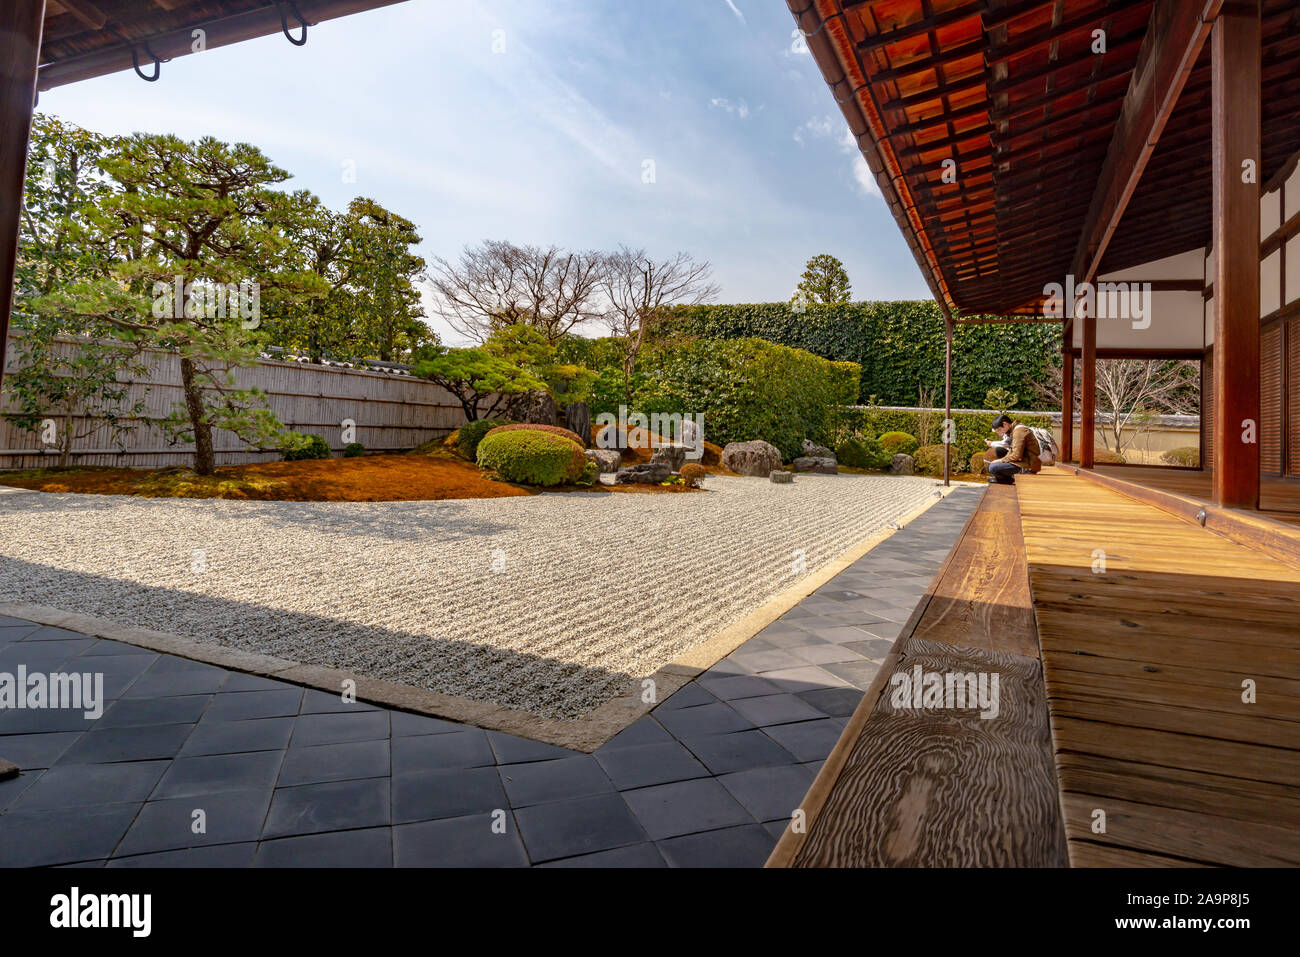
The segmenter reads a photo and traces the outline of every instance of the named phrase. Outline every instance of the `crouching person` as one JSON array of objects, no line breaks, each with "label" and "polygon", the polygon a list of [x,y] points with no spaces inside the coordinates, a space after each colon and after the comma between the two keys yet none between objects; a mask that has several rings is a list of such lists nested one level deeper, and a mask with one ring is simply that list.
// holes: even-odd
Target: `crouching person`
[{"label": "crouching person", "polygon": [[1005,484],[1014,484],[1014,476],[1023,472],[1037,473],[1041,467],[1041,449],[1037,438],[1029,427],[1014,421],[1009,415],[1001,414],[993,422],[993,430],[1005,438],[1009,438],[1009,448],[1005,455],[989,464],[990,483]]}]

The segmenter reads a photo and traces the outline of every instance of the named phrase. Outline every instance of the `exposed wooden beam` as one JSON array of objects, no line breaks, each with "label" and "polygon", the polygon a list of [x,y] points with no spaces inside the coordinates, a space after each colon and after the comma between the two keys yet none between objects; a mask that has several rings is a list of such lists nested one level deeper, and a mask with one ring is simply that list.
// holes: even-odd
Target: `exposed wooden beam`
[{"label": "exposed wooden beam", "polygon": [[101,30],[107,22],[107,16],[94,4],[86,0],[59,0],[60,5],[72,16],[93,30]]},{"label": "exposed wooden beam", "polygon": [[1261,177],[1261,32],[1259,0],[1236,1],[1223,8],[1212,28],[1212,210],[1215,277],[1213,496],[1214,505],[1258,509],[1260,471],[1260,352],[1259,181]]},{"label": "exposed wooden beam", "polygon": [[1091,202],[1071,268],[1076,284],[1090,282],[1096,274],[1106,250],[1194,66],[1223,0],[1157,0],[1152,12],[1147,40],[1139,52],[1138,59]]},{"label": "exposed wooden beam", "polygon": [[2,381],[7,352],[9,319],[12,308],[21,210],[24,190],[28,144],[35,97],[39,55],[45,11],[45,0],[27,0],[23,2],[0,5],[0,385]]}]

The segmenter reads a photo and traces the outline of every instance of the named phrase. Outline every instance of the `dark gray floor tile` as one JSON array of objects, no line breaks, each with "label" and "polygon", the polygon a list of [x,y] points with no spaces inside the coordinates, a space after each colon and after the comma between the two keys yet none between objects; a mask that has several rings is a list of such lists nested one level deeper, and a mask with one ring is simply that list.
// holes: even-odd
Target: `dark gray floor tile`
[{"label": "dark gray floor tile", "polygon": [[257,675],[238,673],[231,673],[221,688],[222,692],[267,691],[277,690],[282,691],[295,691],[302,690],[295,686],[285,682]]},{"label": "dark gray floor tile", "polygon": [[92,730],[86,733],[59,758],[55,765],[155,760],[170,758],[176,755],[196,725],[190,724],[177,724],[98,730]]},{"label": "dark gray floor tile", "polygon": [[22,734],[15,734],[0,736],[0,756],[10,760],[24,770],[43,769],[51,766],[83,735],[81,731]]},{"label": "dark gray floor tile", "polygon": [[391,824],[390,803],[390,781],[386,778],[373,778],[276,789],[262,837],[266,840],[277,837],[322,832],[350,828],[385,826]]},{"label": "dark gray floor tile", "polygon": [[97,718],[86,718],[84,709],[58,708],[41,708],[31,709],[22,709],[0,709],[0,736],[44,734],[59,732],[77,732],[89,730],[95,725]]},{"label": "dark gray floor tile", "polygon": [[839,738],[842,728],[841,724],[832,719],[822,720],[776,726],[764,729],[765,733],[775,740],[801,763],[826,759]]},{"label": "dark gray floor tile", "polygon": [[656,712],[655,718],[673,735],[679,739],[693,735],[718,734],[750,728],[754,725],[727,704],[720,703],[664,712]]},{"label": "dark gray floor tile", "polygon": [[282,787],[325,782],[387,776],[390,771],[390,747],[388,739],[304,747],[295,747],[288,750],[279,774],[277,786]]},{"label": "dark gray floor tile", "polygon": [[672,742],[674,738],[649,714],[638,719],[601,746],[599,752],[629,747]]},{"label": "dark gray floor tile", "polygon": [[24,640],[10,643],[0,649],[0,667],[26,663],[34,669],[36,662],[41,662],[40,669],[48,669],[50,662],[62,662],[81,654],[94,644],[94,639],[85,638],[63,640],[43,641]]},{"label": "dark gray floor tile", "polygon": [[46,771],[39,782],[29,789],[15,805],[13,809],[26,811],[77,808],[115,803],[144,803],[169,765],[165,760],[109,764],[65,765]]},{"label": "dark gray floor tile", "polygon": [[297,716],[303,692],[294,687],[286,690],[222,692],[215,695],[204,717],[208,720],[237,720],[291,716]]},{"label": "dark gray floor tile", "polygon": [[758,697],[741,699],[731,702],[732,706],[755,725],[761,727],[778,724],[821,718],[823,714],[793,694],[781,693]]},{"label": "dark gray floor tile", "polygon": [[581,856],[561,859],[544,863],[538,866],[545,868],[665,868],[666,863],[654,844],[647,842]]},{"label": "dark gray floor tile", "polygon": [[485,818],[494,812],[509,809],[509,804],[496,769],[492,767],[419,772],[395,775],[392,779],[393,823],[398,824],[479,815]]},{"label": "dark gray floor tile", "polygon": [[[487,736],[492,747],[499,765],[507,765],[557,759],[578,756],[579,752],[501,732],[488,731]],[[464,726],[454,726],[462,730]]]},{"label": "dark gray floor tile", "polygon": [[271,798],[271,791],[253,791],[232,791],[206,795],[201,798],[191,797],[152,801],[144,805],[114,854],[119,857],[210,845],[241,843],[258,840]]},{"label": "dark gray floor tile", "polygon": [[105,639],[99,639],[83,653],[83,656],[132,656],[157,660],[161,656],[153,650],[122,642]]},{"label": "dark gray floor tile", "polygon": [[777,841],[759,824],[743,826],[685,836],[657,842],[657,846],[671,867],[730,868],[758,868],[764,865]]},{"label": "dark gray floor tile", "polygon": [[561,802],[542,804],[516,810],[515,817],[530,859],[535,863],[559,858],[572,857],[645,841],[646,835],[625,803],[616,793]]},{"label": "dark gray floor tile", "polygon": [[225,679],[227,673],[219,670],[212,671],[180,670],[159,671],[159,666],[167,659],[163,659],[138,678],[125,693],[125,697],[179,696],[186,695],[208,694],[218,691]]},{"label": "dark gray floor tile", "polygon": [[393,862],[391,827],[380,827],[289,837],[261,842],[257,852],[255,867],[360,868],[391,867]]},{"label": "dark gray floor tile", "polygon": [[670,696],[659,705],[659,710],[664,711],[715,703],[719,700],[697,681],[690,681]]},{"label": "dark gray floor tile", "polygon": [[4,811],[16,803],[27,790],[40,779],[44,772],[40,769],[25,770],[16,775],[0,780],[0,812]]},{"label": "dark gray floor tile", "polygon": [[365,702],[355,701],[345,701],[341,692],[329,692],[316,689],[307,689],[304,695],[301,710],[302,714],[327,713],[358,713],[380,711],[374,706]]},{"label": "dark gray floor tile", "polygon": [[846,687],[850,682],[817,665],[806,665],[802,667],[766,673],[764,677],[775,684],[783,691],[796,694],[800,692],[825,688]]},{"label": "dark gray floor tile", "polygon": [[139,803],[131,802],[83,808],[72,814],[65,809],[24,812],[13,810],[0,816],[0,867],[33,867],[106,859],[132,823],[140,808]]},{"label": "dark gray floor tile", "polygon": [[394,863],[398,867],[526,867],[528,859],[513,821],[506,815],[504,832],[495,831],[493,816],[485,814],[393,826]]},{"label": "dark gray floor tile", "polygon": [[613,785],[596,759],[590,754],[556,760],[506,766],[498,770],[512,807],[518,808],[530,805],[589,796],[613,791]]},{"label": "dark gray floor tile", "polygon": [[844,716],[851,715],[863,697],[863,690],[851,687],[810,690],[798,692],[797,696],[822,713],[833,716]]},{"label": "dark gray floor tile", "polygon": [[707,768],[715,775],[752,768],[797,763],[797,759],[758,729],[718,735],[708,735],[682,739],[684,743]]},{"label": "dark gray floor tile", "polygon": [[864,691],[869,687],[879,671],[879,665],[872,661],[861,659],[857,661],[832,663],[821,665],[825,670],[848,683]]},{"label": "dark gray floor tile", "polygon": [[758,768],[720,776],[718,780],[746,809],[759,822],[777,820],[788,821],[795,810],[802,806],[802,802],[813,782],[813,775],[802,765]]},{"label": "dark gray floor tile", "polygon": [[211,695],[188,695],[172,697],[140,698],[125,698],[114,702],[106,711],[96,726],[96,730],[153,725],[186,724],[197,722],[210,702]]},{"label": "dark gray floor tile", "polygon": [[239,720],[200,720],[180,751],[180,756],[189,756],[219,754],[232,754],[255,751],[282,750],[288,746],[295,719],[291,717]]},{"label": "dark gray floor tile", "polygon": [[390,715],[391,733],[394,737],[412,735],[451,733],[466,730],[466,725],[421,715],[397,711],[391,711]]},{"label": "dark gray floor tile", "polygon": [[710,672],[698,681],[718,698],[729,702],[735,699],[767,695],[779,692],[779,688],[762,678],[755,675],[736,675],[714,678]]},{"label": "dark gray floor tile", "polygon": [[393,774],[416,771],[491,766],[495,765],[495,757],[485,733],[477,728],[446,734],[409,736],[391,739]]},{"label": "dark gray floor tile", "polygon": [[679,782],[623,792],[622,796],[650,838],[655,841],[684,834],[753,822],[753,817],[715,780],[706,778]]},{"label": "dark gray floor tile", "polygon": [[298,716],[291,742],[291,748],[359,741],[386,739],[391,735],[387,712],[375,710],[355,713],[305,713]]},{"label": "dark gray floor tile", "polygon": [[675,741],[625,748],[601,749],[595,755],[618,790],[625,790],[708,776],[708,772],[683,745]]},{"label": "dark gray floor tile", "polygon": [[253,865],[258,844],[250,842],[204,846],[124,857],[114,857],[107,861],[107,868],[245,868]]},{"label": "dark gray floor tile", "polygon": [[184,757],[173,760],[151,796],[156,800],[187,797],[199,799],[215,793],[230,791],[270,789],[274,786],[284,753],[279,751],[258,751],[243,753]]}]

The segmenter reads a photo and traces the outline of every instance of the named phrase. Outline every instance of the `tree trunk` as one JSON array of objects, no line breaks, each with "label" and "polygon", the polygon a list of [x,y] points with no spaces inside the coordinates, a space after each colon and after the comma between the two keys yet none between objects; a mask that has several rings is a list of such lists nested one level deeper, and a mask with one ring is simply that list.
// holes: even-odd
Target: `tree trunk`
[{"label": "tree trunk", "polygon": [[195,380],[195,367],[191,359],[181,358],[182,382],[186,405],[194,433],[195,449],[195,472],[200,475],[212,475],[215,468],[211,426],[205,419],[202,393]]}]

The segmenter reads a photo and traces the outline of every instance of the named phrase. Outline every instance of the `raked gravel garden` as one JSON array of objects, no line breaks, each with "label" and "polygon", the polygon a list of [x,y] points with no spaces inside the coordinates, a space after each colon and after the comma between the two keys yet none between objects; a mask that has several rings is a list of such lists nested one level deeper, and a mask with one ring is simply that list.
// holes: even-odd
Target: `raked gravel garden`
[{"label": "raked gravel garden", "polygon": [[398,502],[274,502],[148,498],[10,491],[0,494],[0,600],[42,604],[214,643],[486,701],[550,718],[580,717],[862,541],[939,497],[932,477],[802,474],[785,486],[762,478],[709,476],[705,493],[678,495],[553,494],[512,498]]}]

